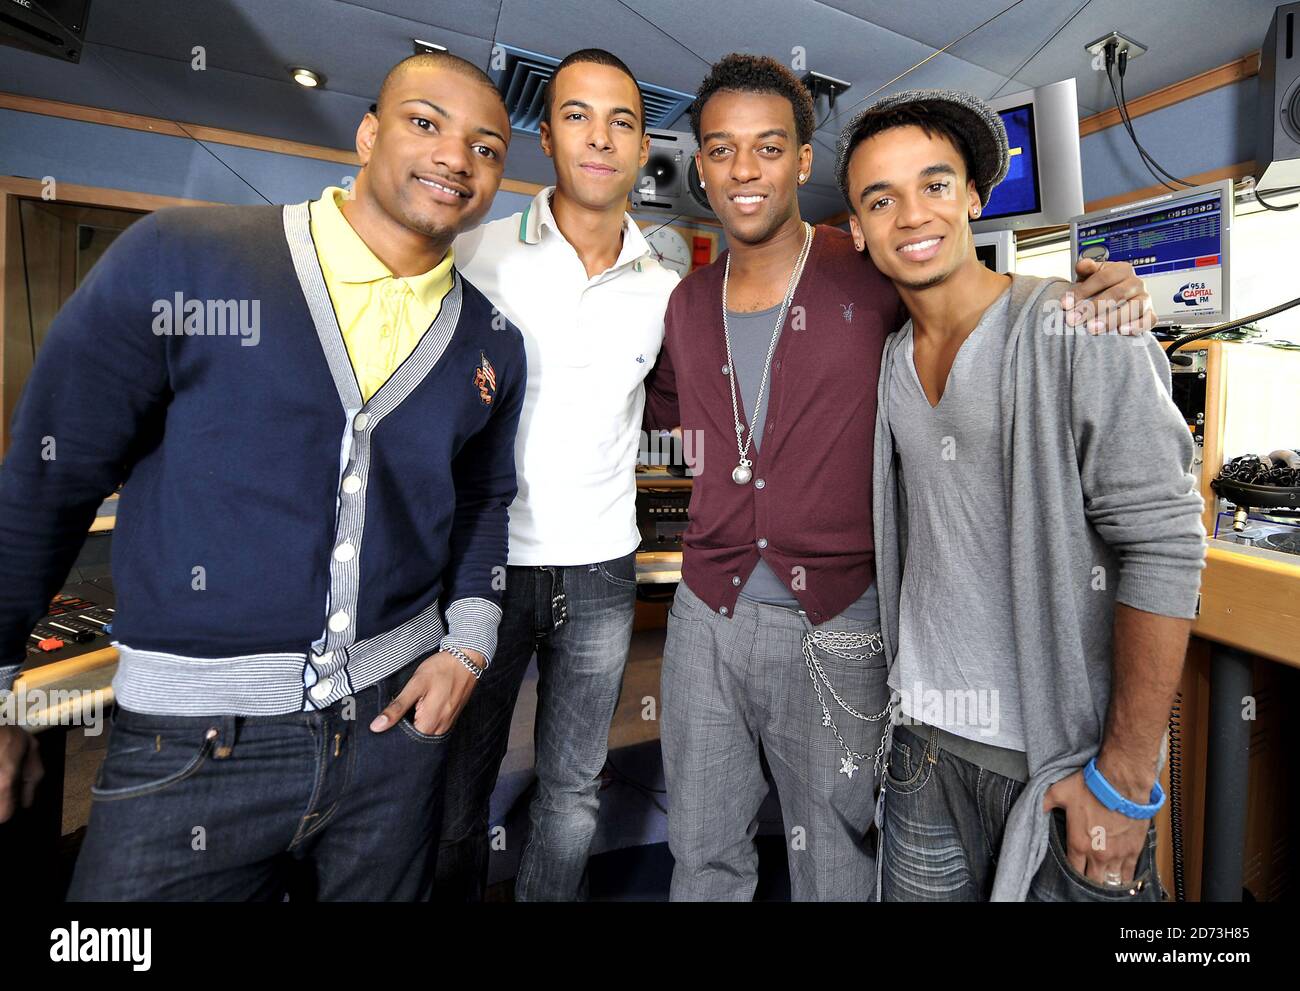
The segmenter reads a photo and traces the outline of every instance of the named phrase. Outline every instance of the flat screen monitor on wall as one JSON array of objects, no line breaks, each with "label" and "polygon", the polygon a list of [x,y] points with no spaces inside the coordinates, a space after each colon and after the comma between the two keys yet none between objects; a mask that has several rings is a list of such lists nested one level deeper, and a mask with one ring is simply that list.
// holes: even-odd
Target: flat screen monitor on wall
[{"label": "flat screen monitor on wall", "polygon": [[1216,183],[1169,192],[1151,198],[1078,217],[1071,224],[1072,262],[1084,256],[1099,261],[1127,261],[1144,282],[1161,326],[1211,325],[1230,319],[1230,237],[1234,204],[1232,180],[1223,180]]},{"label": "flat screen monitor on wall", "polygon": [[977,256],[981,263],[993,271],[1002,274],[1009,274],[1015,272],[1016,252],[1015,234],[1010,231],[993,231],[973,234],[973,240]]},{"label": "flat screen monitor on wall", "polygon": [[1077,94],[1074,78],[992,100],[989,105],[999,113],[1006,129],[1011,153],[1008,175],[994,190],[978,222],[971,224],[974,231],[1008,230],[1051,226],[1065,223],[1083,211]]}]

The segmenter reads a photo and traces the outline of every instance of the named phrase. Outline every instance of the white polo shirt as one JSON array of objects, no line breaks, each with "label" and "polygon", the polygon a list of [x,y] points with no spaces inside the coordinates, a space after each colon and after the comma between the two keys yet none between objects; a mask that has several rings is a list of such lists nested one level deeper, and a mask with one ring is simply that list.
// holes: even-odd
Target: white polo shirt
[{"label": "white polo shirt", "polygon": [[668,299],[680,278],[658,262],[631,216],[624,215],[623,246],[614,266],[592,279],[556,224],[549,202],[554,186],[541,190],[522,213],[492,222],[455,239],[455,265],[523,334],[528,362],[526,395],[516,441],[518,494],[509,511],[509,564],[523,566],[588,564],[622,556],[637,548],[635,468],[644,406],[644,379],[656,361],[663,339],[663,319]]}]

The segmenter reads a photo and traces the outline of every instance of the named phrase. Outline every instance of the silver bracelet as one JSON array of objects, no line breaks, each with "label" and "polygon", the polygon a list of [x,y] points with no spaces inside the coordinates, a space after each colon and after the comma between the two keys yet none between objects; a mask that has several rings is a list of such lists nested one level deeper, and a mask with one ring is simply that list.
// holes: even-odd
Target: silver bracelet
[{"label": "silver bracelet", "polygon": [[481,668],[473,662],[469,656],[460,647],[453,645],[445,645],[442,649],[455,657],[472,673],[476,680],[480,679],[486,668],[486,664]]}]

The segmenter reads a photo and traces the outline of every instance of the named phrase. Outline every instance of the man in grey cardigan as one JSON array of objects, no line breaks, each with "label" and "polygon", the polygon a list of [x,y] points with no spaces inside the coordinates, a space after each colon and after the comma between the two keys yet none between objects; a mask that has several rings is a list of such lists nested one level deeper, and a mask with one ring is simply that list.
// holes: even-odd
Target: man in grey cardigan
[{"label": "man in grey cardigan", "polygon": [[880,377],[874,467],[877,580],[895,713],[878,817],[883,832],[880,890],[884,900],[1160,900],[1151,819],[1164,799],[1157,782],[1165,727],[1184,656],[1203,563],[1202,503],[1190,473],[1192,439],[1169,394],[1169,365],[1152,337],[1078,333],[1062,317],[1073,304],[1066,282],[997,274],[980,265],[969,227],[1008,168],[1007,139],[999,116],[969,94],[914,90],[878,102],[852,121],[841,139],[838,179],[849,205],[854,242],[896,286],[912,318],[887,342]]}]

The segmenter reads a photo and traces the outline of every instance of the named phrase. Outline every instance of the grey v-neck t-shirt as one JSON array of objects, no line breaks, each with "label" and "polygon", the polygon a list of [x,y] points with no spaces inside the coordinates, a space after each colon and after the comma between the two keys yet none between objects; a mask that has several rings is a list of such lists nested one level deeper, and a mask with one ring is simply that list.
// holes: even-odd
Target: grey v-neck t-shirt
[{"label": "grey v-neck t-shirt", "polygon": [[[756,312],[739,312],[728,310],[727,320],[736,375],[738,408],[747,428],[749,418],[753,413],[780,305]],[[796,609],[802,608],[791,590],[761,557],[740,591],[741,597],[762,603]],[[842,615],[854,621],[870,624],[879,624],[879,608],[874,582],[859,599],[846,608]],[[755,461],[764,431],[771,385],[771,371],[754,426],[754,438],[748,456]],[[733,447],[728,456],[738,458],[738,451]],[[864,464],[864,470],[869,470],[869,451]]]},{"label": "grey v-neck t-shirt", "polygon": [[1001,406],[999,389],[1009,328],[1010,294],[1008,289],[986,311],[958,351],[938,405],[932,408],[916,373],[912,322],[905,325],[891,379],[887,414],[906,487],[906,553],[902,576],[897,658],[889,684],[901,694],[903,712],[911,718],[983,744],[1023,752],[1024,742],[1012,620],[1007,508],[1001,442]]}]

